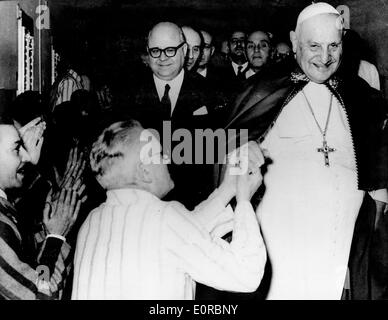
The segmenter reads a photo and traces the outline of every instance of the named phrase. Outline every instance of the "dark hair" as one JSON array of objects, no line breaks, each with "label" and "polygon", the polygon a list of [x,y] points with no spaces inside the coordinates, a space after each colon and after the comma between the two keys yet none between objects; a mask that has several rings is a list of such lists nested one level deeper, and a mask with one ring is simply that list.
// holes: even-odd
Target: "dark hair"
[{"label": "dark hair", "polygon": [[25,91],[16,97],[9,107],[5,110],[4,114],[6,118],[12,119],[16,121],[23,126],[29,122],[37,117],[46,115],[45,103],[44,102],[42,96],[39,92],[35,91]]}]

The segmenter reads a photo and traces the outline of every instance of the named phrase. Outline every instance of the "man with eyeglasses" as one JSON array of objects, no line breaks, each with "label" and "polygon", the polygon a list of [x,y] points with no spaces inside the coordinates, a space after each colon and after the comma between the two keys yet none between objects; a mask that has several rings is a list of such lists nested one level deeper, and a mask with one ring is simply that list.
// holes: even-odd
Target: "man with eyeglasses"
[{"label": "man with eyeglasses", "polygon": [[188,71],[196,71],[198,65],[199,59],[201,56],[201,48],[202,42],[201,35],[195,30],[192,27],[188,26],[184,26],[183,25],[182,30],[184,34],[187,45],[187,52],[186,57],[185,66]]},{"label": "man with eyeglasses", "polygon": [[271,41],[268,33],[259,30],[251,33],[248,37],[246,45],[246,52],[249,63],[249,68],[245,74],[247,79],[256,74],[264,67],[267,66],[270,61],[271,49]]},{"label": "man with eyeglasses", "polygon": [[[216,104],[216,98],[214,93],[203,78],[195,72],[190,72],[184,68],[185,58],[189,47],[184,36],[182,29],[174,23],[168,22],[162,22],[155,25],[148,34],[147,47],[149,62],[150,72],[139,78],[135,86],[129,89],[118,98],[122,100],[116,105],[122,115],[137,119],[146,128],[157,129],[162,140],[164,132],[168,133],[163,127],[163,121],[170,121],[164,124],[171,127],[171,135],[178,129],[185,129],[194,133],[195,129],[213,128],[214,124],[213,116]],[[208,165],[194,164],[195,152],[193,147],[192,152],[192,164],[176,164],[173,157],[169,169],[177,187],[168,196],[168,200],[176,200],[181,202],[190,209],[199,203],[211,193],[212,168]],[[177,142],[172,141],[172,151]],[[186,181],[191,181],[190,185]]]}]

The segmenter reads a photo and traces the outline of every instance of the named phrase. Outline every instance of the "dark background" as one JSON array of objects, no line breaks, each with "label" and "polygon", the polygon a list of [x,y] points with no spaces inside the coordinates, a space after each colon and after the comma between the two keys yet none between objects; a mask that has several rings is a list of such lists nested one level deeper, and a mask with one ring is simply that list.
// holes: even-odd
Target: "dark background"
[{"label": "dark background", "polygon": [[[156,23],[162,21],[172,21],[181,25],[185,24],[208,30],[213,34],[217,44],[225,39],[230,31],[236,28],[244,28],[247,32],[259,29],[269,31],[280,39],[288,40],[289,31],[294,28],[298,13],[306,6],[312,4],[310,0],[168,0],[161,1],[148,0],[49,0],[51,18],[52,34],[55,47],[59,53],[70,54],[84,60],[85,67],[98,78],[104,78],[104,83],[115,76],[119,70],[128,69],[132,63],[138,61],[140,52],[145,48],[145,38],[150,28]],[[343,3],[350,7],[350,27],[360,33],[365,40],[368,50],[368,60],[377,65],[382,78],[382,90],[387,86],[386,80],[388,76],[388,0],[371,0],[367,1],[355,0],[329,1],[334,7]]]}]

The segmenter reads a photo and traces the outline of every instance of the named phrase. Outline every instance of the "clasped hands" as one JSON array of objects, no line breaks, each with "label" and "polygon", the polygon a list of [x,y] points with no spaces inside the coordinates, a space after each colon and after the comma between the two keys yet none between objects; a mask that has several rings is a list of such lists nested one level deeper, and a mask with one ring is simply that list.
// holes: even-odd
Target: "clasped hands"
[{"label": "clasped hands", "polygon": [[236,196],[236,201],[249,201],[261,184],[263,179],[260,169],[260,167],[264,164],[265,160],[264,156],[258,144],[253,141],[251,141],[235,150],[226,156],[226,169],[224,177],[220,187],[223,190],[227,190],[232,196]]},{"label": "clasped hands", "polygon": [[87,161],[84,158],[84,153],[79,151],[77,144],[70,152],[64,175],[61,177],[57,174],[57,187],[50,190],[47,196],[43,216],[43,222],[48,233],[59,235],[65,237],[69,233],[77,218],[82,203],[86,201],[87,197],[84,193],[85,189],[85,186],[82,181],[82,175]]}]

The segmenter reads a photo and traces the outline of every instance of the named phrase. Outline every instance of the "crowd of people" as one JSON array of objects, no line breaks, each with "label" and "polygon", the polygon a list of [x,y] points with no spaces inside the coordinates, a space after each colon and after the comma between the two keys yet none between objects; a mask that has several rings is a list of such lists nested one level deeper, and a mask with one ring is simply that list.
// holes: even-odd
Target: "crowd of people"
[{"label": "crowd of people", "polygon": [[[118,86],[96,86],[78,65],[64,56],[59,74],[48,97],[32,91],[21,93],[1,116],[0,129],[0,298],[7,299],[285,299],[388,299],[387,216],[388,154],[387,103],[380,92],[377,69],[357,52],[357,45],[361,40],[353,30],[345,30],[339,12],[329,4],[321,2],[307,6],[299,15],[289,42],[275,41],[277,36],[266,30],[233,30],[219,48],[211,31],[159,21],[148,33],[145,52],[139,54],[144,65]],[[216,146],[208,141],[204,145],[194,141],[199,129],[203,132],[228,132],[227,139]],[[202,160],[215,153],[219,155],[213,162]],[[247,131],[246,143],[232,144],[243,137]],[[186,134],[192,138],[189,143],[181,140]]]}]

